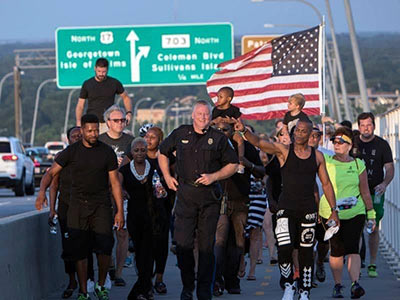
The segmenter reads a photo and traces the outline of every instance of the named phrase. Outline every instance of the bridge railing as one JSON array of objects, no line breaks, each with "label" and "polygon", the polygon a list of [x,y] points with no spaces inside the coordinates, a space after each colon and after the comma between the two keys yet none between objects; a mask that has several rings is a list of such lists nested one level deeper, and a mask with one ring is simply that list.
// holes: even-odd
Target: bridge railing
[{"label": "bridge railing", "polygon": [[396,108],[381,115],[376,118],[376,128],[375,133],[385,139],[389,143],[392,150],[394,162],[395,174],[394,178],[390,185],[389,185],[385,194],[384,211],[384,217],[381,222],[380,232],[381,240],[381,251],[393,269],[396,275],[400,277],[400,173],[400,108]]}]

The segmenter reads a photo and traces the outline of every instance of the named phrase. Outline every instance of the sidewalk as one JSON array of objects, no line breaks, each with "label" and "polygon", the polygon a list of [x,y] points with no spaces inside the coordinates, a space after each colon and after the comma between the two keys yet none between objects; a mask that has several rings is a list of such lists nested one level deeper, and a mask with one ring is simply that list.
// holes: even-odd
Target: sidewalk
[{"label": "sidewalk", "polygon": [[[257,266],[256,273],[257,281],[247,281],[245,277],[241,282],[242,295],[230,295],[226,293],[220,297],[213,297],[213,299],[244,299],[248,300],[259,299],[281,299],[283,293],[278,284],[279,278],[279,270],[278,266],[269,266],[268,250],[263,250],[264,263]],[[381,255],[380,254],[377,261],[379,277],[374,279],[368,278],[366,269],[362,269],[360,283],[366,291],[366,295],[361,299],[370,299],[389,300],[400,299],[400,283],[393,274]],[[181,284],[179,269],[176,265],[176,256],[169,254],[164,280],[167,286],[169,292],[165,295],[161,295],[155,294],[155,299],[166,300],[180,300]],[[127,283],[127,287],[117,287],[113,286],[110,292],[110,299],[116,300],[127,299],[130,290],[137,278],[134,268],[124,268],[123,277]],[[311,299],[331,299],[331,292],[334,285],[328,262],[324,264],[327,275],[325,283],[318,283],[318,287],[311,291]],[[350,299],[350,281],[346,270],[344,270],[343,282],[345,299]],[[57,300],[61,299],[62,289],[52,295],[46,300]],[[77,293],[76,291],[70,299],[76,299]],[[92,294],[91,299],[96,299]]]}]

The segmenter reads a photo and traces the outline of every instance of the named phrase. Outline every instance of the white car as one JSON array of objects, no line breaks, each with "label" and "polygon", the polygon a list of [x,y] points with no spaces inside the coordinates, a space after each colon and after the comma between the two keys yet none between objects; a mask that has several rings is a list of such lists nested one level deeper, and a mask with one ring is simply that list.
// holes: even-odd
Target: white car
[{"label": "white car", "polygon": [[57,153],[61,151],[67,147],[67,144],[61,141],[50,141],[45,144],[44,147],[48,149],[50,155],[51,155],[54,157]]},{"label": "white car", "polygon": [[25,194],[29,195],[33,195],[35,192],[34,164],[31,158],[27,156],[21,143],[16,137],[0,137],[0,187],[12,188],[16,196],[24,196]]}]

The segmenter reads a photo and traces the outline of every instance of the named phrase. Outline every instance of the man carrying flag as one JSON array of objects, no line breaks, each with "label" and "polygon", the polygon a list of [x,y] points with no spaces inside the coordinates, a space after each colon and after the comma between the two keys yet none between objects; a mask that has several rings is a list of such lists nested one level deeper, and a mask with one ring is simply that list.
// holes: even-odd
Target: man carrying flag
[{"label": "man carrying flag", "polygon": [[[287,101],[291,95],[295,94],[303,96],[306,104],[300,110],[310,115],[316,115],[320,113],[322,94],[322,54],[320,50],[322,45],[322,29],[318,26],[303,31],[282,36],[252,51],[234,59],[220,64],[221,69],[212,76],[207,83],[207,89],[211,98],[215,101],[216,92],[222,86],[229,86],[234,90],[235,98],[231,103],[239,107],[242,114],[242,118],[263,120],[282,117],[288,109]],[[277,155],[280,163],[283,180],[283,191],[277,216],[277,226],[275,230],[278,242],[278,256],[281,275],[280,283],[285,290],[282,300],[292,300],[295,292],[295,286],[293,282],[292,253],[295,245],[299,245],[300,278],[298,282],[299,294],[299,299],[304,300],[309,299],[309,295],[312,285],[312,261],[317,211],[314,195],[315,177],[317,172],[323,184],[323,188],[328,197],[332,210],[330,218],[339,224],[335,203],[335,199],[331,183],[327,174],[324,159],[321,153],[312,149],[307,145],[312,126],[309,120],[300,120],[295,127],[293,143],[290,147],[277,143],[270,143],[260,139],[247,131],[240,120],[235,120],[235,129],[240,131],[250,143],[268,153]]]}]

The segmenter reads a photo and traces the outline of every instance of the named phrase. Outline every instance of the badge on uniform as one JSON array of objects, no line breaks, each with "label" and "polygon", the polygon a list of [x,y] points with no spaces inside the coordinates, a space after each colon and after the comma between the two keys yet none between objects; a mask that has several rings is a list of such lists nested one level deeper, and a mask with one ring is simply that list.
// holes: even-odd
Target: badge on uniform
[{"label": "badge on uniform", "polygon": [[182,140],[180,141],[184,144],[188,144],[189,142],[189,140]]},{"label": "badge on uniform", "polygon": [[211,138],[208,139],[208,144],[211,145],[213,144],[213,139]]}]

